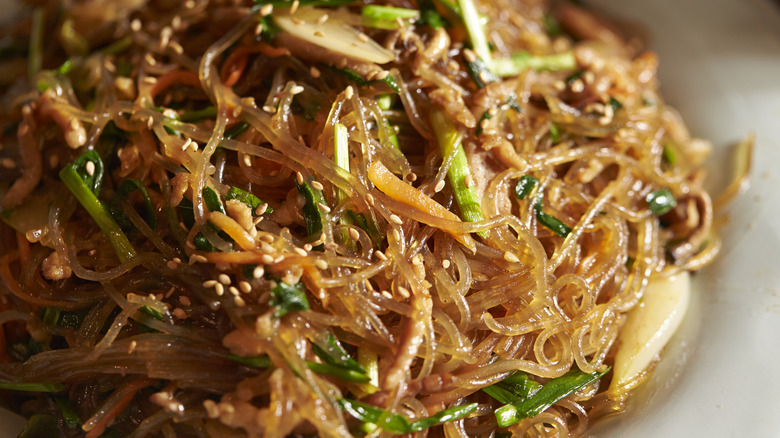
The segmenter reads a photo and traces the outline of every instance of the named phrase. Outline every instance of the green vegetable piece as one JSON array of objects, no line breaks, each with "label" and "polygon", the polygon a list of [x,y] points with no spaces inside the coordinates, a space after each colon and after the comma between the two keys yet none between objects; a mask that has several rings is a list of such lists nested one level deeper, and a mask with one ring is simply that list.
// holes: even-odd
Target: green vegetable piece
[{"label": "green vegetable piece", "polygon": [[[124,263],[135,257],[136,252],[124,233],[97,197],[102,181],[103,165],[99,155],[92,149],[86,152],[75,161],[61,170],[59,174],[61,180],[95,221],[111,243],[120,261]],[[91,161],[94,165],[86,165]]]},{"label": "green vegetable piece", "polygon": [[359,383],[370,383],[370,378],[365,374],[352,370],[326,363],[321,363],[310,361],[306,361],[306,364],[309,369],[319,374],[328,375],[339,379],[345,381]]},{"label": "green vegetable piece", "polygon": [[298,185],[296,181],[297,189],[300,195],[304,197],[305,202],[302,211],[306,224],[307,234],[311,237],[318,235],[322,231],[324,219],[326,221],[326,213],[318,205],[328,205],[321,191],[315,189],[307,182]]},{"label": "green vegetable piece", "polygon": [[[255,210],[263,204],[264,202],[259,198],[253,194],[241,189],[237,187],[231,187],[223,199],[227,200],[236,199],[248,205],[251,209],[254,215]],[[269,207],[266,209],[266,213],[272,213],[273,209]]]},{"label": "green vegetable piece", "polygon": [[57,397],[55,401],[62,414],[65,424],[68,429],[75,429],[81,426],[83,423],[74,405],[66,398]]},{"label": "green vegetable piece", "polygon": [[543,18],[543,24],[545,31],[550,37],[555,38],[563,35],[564,32],[559,23],[554,17],[546,13]]},{"label": "green vegetable piece", "polygon": [[58,425],[58,420],[54,416],[46,414],[35,414],[28,419],[23,430],[19,434],[17,438],[31,438],[54,437],[60,436],[60,431]]},{"label": "green vegetable piece", "polygon": [[435,425],[451,421],[455,421],[468,415],[474,411],[478,405],[477,403],[455,407],[440,412],[432,416],[410,423],[408,419],[400,415],[391,413],[383,409],[353,400],[341,398],[338,402],[344,410],[354,417],[366,423],[372,423],[387,431],[397,433],[413,433],[421,431]]},{"label": "green vegetable piece", "polygon": [[147,189],[139,180],[132,178],[126,178],[120,185],[117,192],[121,197],[125,198],[134,191],[139,191],[143,197],[146,211],[146,221],[152,229],[155,229],[157,224],[157,219],[152,201]]},{"label": "green vegetable piece", "polygon": [[435,30],[443,27],[447,27],[447,22],[438,12],[434,3],[433,0],[418,0],[419,14],[419,20],[420,24],[426,24]]},{"label": "green vegetable piece", "polygon": [[495,82],[497,79],[495,75],[489,70],[488,66],[483,59],[477,58],[472,61],[464,60],[465,65],[468,73],[479,89],[485,87],[488,83]]},{"label": "green vegetable piece", "polygon": [[453,188],[453,192],[461,213],[461,217],[464,221],[473,222],[483,220],[483,216],[479,199],[473,188],[466,186],[466,180],[470,175],[469,165],[462,144],[462,136],[457,130],[454,125],[441,110],[434,110],[431,115],[431,122],[441,150],[442,156],[453,154],[453,159],[447,173],[449,182]]},{"label": "green vegetable piece", "polygon": [[500,382],[481,389],[485,392],[500,402],[506,404],[519,403],[536,393],[541,385],[537,382],[531,379],[526,373],[519,371]]},{"label": "green vegetable piece", "polygon": [[560,141],[560,127],[554,122],[550,122],[550,138],[552,143],[557,145]]},{"label": "green vegetable piece", "polygon": [[145,305],[140,308],[142,312],[155,319],[156,320],[162,321],[164,318],[164,314],[158,310],[150,306],[146,305]]},{"label": "green vegetable piece", "polygon": [[662,188],[647,195],[646,201],[650,210],[657,215],[662,215],[666,213],[676,206],[677,202],[669,188]]},{"label": "green vegetable piece", "polygon": [[528,175],[523,175],[518,181],[515,187],[515,193],[518,198],[522,200],[526,198],[533,190],[538,183],[538,179],[532,176]]},{"label": "green vegetable piece", "polygon": [[396,99],[394,94],[386,93],[377,96],[377,105],[384,111],[390,110],[394,104]]},{"label": "green vegetable piece", "polygon": [[[312,6],[316,7],[321,6],[339,6],[348,5],[353,3],[357,0],[299,0],[299,6]],[[254,0],[254,3],[259,6],[270,4],[275,8],[280,8],[291,7],[291,1],[287,0],[275,0],[271,1],[261,0]]]},{"label": "green vegetable piece", "polygon": [[60,318],[61,310],[57,308],[47,307],[42,310],[41,315],[41,321],[45,324],[51,326],[56,326]]},{"label": "green vegetable piece", "polygon": [[193,243],[196,248],[201,251],[214,252],[218,250],[203,234],[199,233],[193,238]]},{"label": "green vegetable piece", "polygon": [[535,393],[530,397],[518,403],[507,404],[496,410],[495,414],[499,427],[506,427],[526,418],[532,418],[545,410],[557,402],[599,379],[609,371],[609,368],[603,372],[588,374],[581,371],[577,368],[574,368],[562,376],[551,380],[545,384]]},{"label": "green vegetable piece", "polygon": [[610,106],[612,107],[614,111],[617,111],[623,107],[622,103],[613,97],[610,97],[609,102]]},{"label": "green vegetable piece", "polygon": [[242,364],[248,366],[252,367],[265,369],[270,367],[271,363],[270,359],[267,355],[263,355],[250,357],[245,357],[230,353],[227,355],[228,359]]},{"label": "green vegetable piece", "polygon": [[249,122],[242,121],[233,125],[225,131],[224,138],[229,139],[234,139],[249,128]]},{"label": "green vegetable piece", "polygon": [[364,26],[385,29],[398,29],[398,25],[397,20],[417,20],[421,15],[417,10],[390,6],[366,5],[361,10],[362,25]]},{"label": "green vegetable piece", "polygon": [[560,53],[548,55],[541,55],[535,56],[525,52],[520,52],[516,53],[509,58],[493,59],[492,65],[492,71],[499,77],[516,76],[527,68],[531,68],[538,71],[560,71],[573,70],[578,66],[572,50]]},{"label": "green vegetable piece", "polygon": [[477,407],[479,403],[473,403],[444,410],[432,416],[417,421],[411,424],[411,428],[413,432],[418,432],[428,428],[437,424],[440,424],[451,421],[456,421],[472,413]]},{"label": "green vegetable piece", "polygon": [[49,392],[54,393],[63,391],[66,389],[65,385],[56,382],[46,383],[9,382],[0,381],[0,389],[13,391],[36,392]]},{"label": "green vegetable piece", "polygon": [[492,119],[492,114],[491,116],[490,110],[485,110],[481,116],[479,121],[475,130],[475,135],[477,136],[481,136],[483,132],[483,121]]},{"label": "green vegetable piece", "polygon": [[209,118],[214,118],[217,114],[217,108],[214,106],[208,106],[204,108],[197,110],[189,110],[182,113],[179,118],[182,122],[190,123],[198,121]]},{"label": "green vegetable piece", "polygon": [[552,231],[559,236],[565,238],[571,232],[571,228],[558,219],[542,211],[543,197],[540,195],[535,206],[537,220],[544,226]]},{"label": "green vegetable piece", "polygon": [[482,26],[482,20],[478,12],[475,4],[473,0],[457,0],[460,10],[460,16],[467,31],[472,48],[477,56],[484,62],[489,70],[494,73],[493,68],[493,61],[490,48],[488,42],[487,37]]},{"label": "green vegetable piece", "polygon": [[676,153],[674,149],[671,145],[666,144],[663,146],[662,157],[663,161],[670,165],[674,165],[677,159]]},{"label": "green vegetable piece", "polygon": [[276,286],[271,291],[272,299],[270,305],[278,307],[273,316],[279,318],[289,313],[299,311],[308,310],[310,306],[302,283],[298,283],[294,285],[289,285],[283,281],[279,281]]},{"label": "green vegetable piece", "polygon": [[202,192],[204,201],[209,211],[214,212],[216,211],[225,214],[224,206],[223,206],[219,196],[215,190],[210,187],[204,187]]},{"label": "green vegetable piece", "polygon": [[312,343],[312,350],[317,356],[328,364],[347,369],[352,370],[358,373],[365,374],[366,370],[355,360],[349,354],[342,346],[333,334],[329,334],[326,342],[318,342]]}]

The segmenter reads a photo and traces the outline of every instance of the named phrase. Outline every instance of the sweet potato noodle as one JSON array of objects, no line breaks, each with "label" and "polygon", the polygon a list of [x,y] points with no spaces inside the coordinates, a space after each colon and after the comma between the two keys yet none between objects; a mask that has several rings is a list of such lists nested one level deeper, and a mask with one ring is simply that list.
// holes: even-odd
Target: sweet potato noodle
[{"label": "sweet potato noodle", "polygon": [[0,383],[6,404],[64,436],[388,436],[580,436],[599,417],[622,410],[626,395],[648,372],[610,388],[621,326],[643,295],[651,276],[699,269],[717,254],[710,197],[703,190],[701,165],[709,143],[691,138],[678,115],[658,94],[656,54],[642,51],[588,10],[568,2],[549,4],[540,0],[401,0],[371,4],[341,0],[296,0],[292,2],[75,0],[70,2],[31,2],[22,20],[2,30],[2,223],[0,227]]}]

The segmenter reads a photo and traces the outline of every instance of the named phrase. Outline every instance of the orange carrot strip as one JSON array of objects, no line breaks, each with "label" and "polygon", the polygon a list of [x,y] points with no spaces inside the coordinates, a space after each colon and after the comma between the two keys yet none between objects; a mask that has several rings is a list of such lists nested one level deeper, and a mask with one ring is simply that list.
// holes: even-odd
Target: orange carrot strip
[{"label": "orange carrot strip", "polygon": [[[384,193],[392,199],[434,216],[450,221],[461,222],[459,217],[431,198],[427,196],[419,190],[406,183],[397,177],[379,161],[375,161],[368,169],[368,178],[375,185],[377,189]],[[474,243],[472,239],[469,235],[442,228],[442,230],[450,234],[457,240],[470,248],[474,247]]]}]

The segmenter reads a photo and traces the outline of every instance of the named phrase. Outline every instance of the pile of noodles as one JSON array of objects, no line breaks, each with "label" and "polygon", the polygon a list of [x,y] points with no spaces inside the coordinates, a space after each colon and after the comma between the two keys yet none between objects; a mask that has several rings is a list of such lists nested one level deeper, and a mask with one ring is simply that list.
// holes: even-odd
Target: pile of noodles
[{"label": "pile of noodles", "polygon": [[[549,5],[539,0],[477,1],[494,57],[573,53],[575,67],[551,71],[529,68],[479,87],[466,69],[468,38],[462,25],[435,1],[449,25],[440,28],[408,20],[388,29],[354,26],[396,57],[381,65],[340,55],[259,26],[269,9],[239,1],[76,1],[38,3],[33,14],[4,30],[0,191],[4,219],[0,231],[0,382],[62,384],[53,392],[5,392],[5,403],[24,414],[51,414],[64,436],[379,436],[390,432],[364,427],[337,402],[346,397],[416,420],[468,403],[479,404],[468,416],[417,432],[417,436],[580,436],[599,417],[621,410],[628,390],[638,382],[609,391],[611,372],[535,416],[498,429],[494,412],[501,404],[480,390],[521,370],[540,384],[576,368],[588,374],[610,369],[624,315],[640,301],[651,274],[701,268],[717,254],[718,239],[711,234],[712,208],[699,166],[707,151],[707,143],[690,138],[678,115],[658,96],[655,54],[638,51],[591,14],[572,4]],[[57,174],[89,149],[99,152],[106,170],[98,197],[119,222],[133,249],[124,259]],[[443,156],[430,115],[442,113],[462,140],[469,171],[462,184],[477,196],[483,219],[463,221],[448,174],[455,152]],[[311,349],[333,336],[353,359],[373,367],[372,383],[356,383],[311,370],[307,363],[322,361]],[[273,291],[281,283],[302,285],[309,305],[281,316]],[[321,230],[310,234],[304,186],[320,193]],[[665,187],[675,196],[676,207],[660,215],[649,210],[647,196]],[[334,160],[335,125],[348,128],[348,172]],[[424,209],[397,190],[400,182],[451,213]],[[224,197],[235,186],[264,202],[256,211]],[[332,19],[360,16],[360,2],[330,7]],[[562,237],[539,221],[541,210],[572,229]],[[206,207],[205,187],[221,196],[227,209],[223,214]],[[395,189],[377,188],[370,170],[387,169]],[[523,200],[514,189],[526,175],[539,181]],[[149,207],[140,190],[119,194],[126,179],[137,180],[148,193]],[[235,358],[268,357],[265,368],[248,365]],[[81,422],[75,426],[65,421],[64,404]],[[414,1],[396,0],[387,5],[416,9]],[[198,118],[184,115],[210,107]]]}]

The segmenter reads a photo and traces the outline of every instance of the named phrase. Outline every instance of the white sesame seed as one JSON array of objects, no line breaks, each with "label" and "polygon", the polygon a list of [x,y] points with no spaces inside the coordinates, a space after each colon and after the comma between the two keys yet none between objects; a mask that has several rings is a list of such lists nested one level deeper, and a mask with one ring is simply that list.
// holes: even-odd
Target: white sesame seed
[{"label": "white sesame seed", "polygon": [[261,258],[262,262],[265,264],[273,264],[274,260],[273,256],[272,256],[268,254],[264,254]]},{"label": "white sesame seed", "polygon": [[136,18],[131,21],[130,27],[132,31],[137,32],[141,30],[142,28],[142,23],[140,19]]},{"label": "white sesame seed", "polygon": [[466,188],[471,188],[473,184],[473,179],[471,175],[469,174],[464,177],[464,184]]},{"label": "white sesame seed", "polygon": [[224,293],[224,287],[221,283],[217,283],[214,287],[215,287],[215,291],[218,296],[222,296]]},{"label": "white sesame seed", "polygon": [[207,280],[202,283],[202,286],[208,288],[214,287],[217,283],[217,281],[215,280]]},{"label": "white sesame seed", "polygon": [[504,258],[506,261],[513,262],[518,262],[521,260],[515,254],[509,251],[506,251],[504,254]]},{"label": "white sesame seed", "polygon": [[409,290],[401,286],[400,285],[397,289],[400,295],[404,298],[409,298],[411,294],[410,294]]},{"label": "white sesame seed", "polygon": [[298,85],[291,87],[290,92],[292,95],[296,95],[301,93],[304,91],[304,87],[300,86],[301,85]]},{"label": "white sesame seed", "polygon": [[295,25],[300,25],[304,23],[304,21],[294,16],[291,16],[290,19]]},{"label": "white sesame seed", "polygon": [[155,59],[150,53],[146,53],[145,57],[144,58],[147,63],[151,66],[153,66],[157,64],[156,60]]},{"label": "white sesame seed", "polygon": [[128,350],[127,352],[128,354],[132,354],[136,348],[137,346],[137,342],[136,340],[132,340],[129,344]]},{"label": "white sesame seed", "polygon": [[[316,67],[312,66],[310,69],[310,75],[314,78],[318,78],[320,77],[321,73]],[[327,17],[327,13],[323,16]]]},{"label": "white sesame seed", "polygon": [[309,243],[305,243],[307,244],[304,244],[303,249],[308,252],[309,250],[310,252],[313,248],[313,245]]},{"label": "white sesame seed", "polygon": [[403,223],[402,219],[399,216],[395,214],[391,214],[389,218],[390,222],[397,224],[403,224]]},{"label": "white sesame seed", "polygon": [[291,15],[296,13],[299,6],[299,0],[294,0],[290,8],[290,12],[289,12]]},{"label": "white sesame seed", "polygon": [[87,161],[85,165],[85,169],[87,173],[89,176],[93,176],[95,172],[95,163],[92,161]]},{"label": "white sesame seed", "polygon": [[369,37],[365,34],[361,32],[361,33],[358,34],[358,38],[361,42],[365,42],[364,43],[369,41]]},{"label": "white sesame seed", "polygon": [[266,105],[265,104],[262,108],[263,111],[270,114],[274,114],[276,112],[276,108],[272,106]]},{"label": "white sesame seed", "polygon": [[237,296],[241,293],[240,292],[238,288],[234,286],[230,286],[228,289],[231,294],[235,296]]},{"label": "white sesame seed", "polygon": [[230,277],[226,274],[222,273],[223,274],[219,274],[218,278],[217,278],[219,282],[225,285],[229,285],[232,281]]},{"label": "white sesame seed", "polygon": [[440,180],[436,185],[434,188],[434,192],[438,193],[439,192],[444,189],[445,185],[445,181],[444,180]]},{"label": "white sesame seed", "polygon": [[171,25],[173,29],[180,29],[182,24],[182,20],[181,16],[177,15],[176,15],[172,18],[171,23]]},{"label": "white sesame seed", "polygon": [[245,301],[242,297],[238,296],[234,296],[233,300],[234,300],[235,305],[238,307],[244,307],[246,306],[246,302]]},{"label": "white sesame seed", "polygon": [[169,269],[174,270],[177,268],[178,268],[178,263],[177,263],[172,260],[171,260],[166,263],[166,264]]},{"label": "white sesame seed", "polygon": [[252,167],[252,159],[250,155],[244,155],[243,157],[243,161],[246,166],[248,167]]},{"label": "white sesame seed", "polygon": [[241,291],[245,293],[247,293],[251,292],[252,288],[251,284],[249,282],[245,281],[240,281],[238,284]]},{"label": "white sesame seed", "polygon": [[304,183],[304,179],[302,174],[300,173],[302,172],[297,172],[296,175],[296,180],[299,185],[301,185]]},{"label": "white sesame seed", "polygon": [[294,248],[294,252],[299,255],[303,257],[307,256],[308,254],[306,251],[301,248]]},{"label": "white sesame seed", "polygon": [[207,258],[199,254],[191,254],[189,264],[199,263],[203,263],[208,262]]},{"label": "white sesame seed", "polygon": [[168,47],[169,47],[176,53],[180,55],[183,54],[184,50],[182,46],[177,42],[177,41],[173,40],[168,43]]},{"label": "white sesame seed", "polygon": [[393,299],[392,293],[391,295],[387,290],[383,290],[381,293],[385,298],[389,299]]},{"label": "white sesame seed", "polygon": [[186,296],[183,295],[179,297],[179,302],[183,305],[188,307],[191,306],[192,303],[190,298]]},{"label": "white sesame seed", "polygon": [[389,76],[389,72],[385,70],[383,70],[376,73],[375,78],[378,80],[383,80],[387,78]]},{"label": "white sesame seed", "polygon": [[264,203],[257,207],[256,211],[255,209],[255,214],[259,216],[263,214],[267,211],[268,205],[267,203]]},{"label": "white sesame seed", "polygon": [[328,269],[329,265],[328,264],[325,260],[321,259],[317,259],[314,263],[316,267],[322,270]]},{"label": "white sesame seed", "polygon": [[376,251],[375,254],[377,257],[379,259],[383,261],[387,261],[388,259],[386,255],[381,251]]},{"label": "white sesame seed", "polygon": [[392,233],[395,241],[401,241],[401,236],[400,232],[396,229],[394,229]]},{"label": "white sesame seed", "polygon": [[186,151],[188,149],[192,142],[192,140],[193,139],[189,138],[182,144],[181,149],[182,151]]},{"label": "white sesame seed", "polygon": [[256,267],[255,267],[252,274],[254,278],[259,278],[263,277],[264,273],[264,269],[262,266],[258,266]]},{"label": "white sesame seed", "polygon": [[325,188],[324,187],[320,182],[316,181],[312,181],[311,184],[312,187],[317,190],[321,191]]},{"label": "white sesame seed", "polygon": [[345,95],[346,99],[350,99],[353,97],[354,93],[353,87],[350,84],[345,90]]},{"label": "white sesame seed", "polygon": [[354,228],[349,228],[349,235],[352,240],[358,240],[360,237],[360,235],[358,231]]},{"label": "white sesame seed", "polygon": [[323,14],[317,19],[317,23],[320,24],[322,24],[326,22],[329,18],[329,15],[327,14]]},{"label": "white sesame seed", "polygon": [[319,203],[317,204],[320,209],[327,213],[331,212],[331,211],[330,207],[325,204],[321,203]]},{"label": "white sesame seed", "polygon": [[260,13],[262,17],[264,17],[270,15],[273,11],[273,5],[271,4],[267,4],[263,6],[262,6],[260,10]]},{"label": "white sesame seed", "polygon": [[373,207],[374,205],[375,207],[375,200],[372,194],[371,195],[370,193],[366,195],[366,200],[369,205]]},{"label": "white sesame seed", "polygon": [[449,260],[446,259],[442,261],[442,267],[446,269],[450,267],[451,263]]},{"label": "white sesame seed", "polygon": [[320,37],[324,37],[324,33],[320,31],[316,31],[312,34],[315,36]]}]

